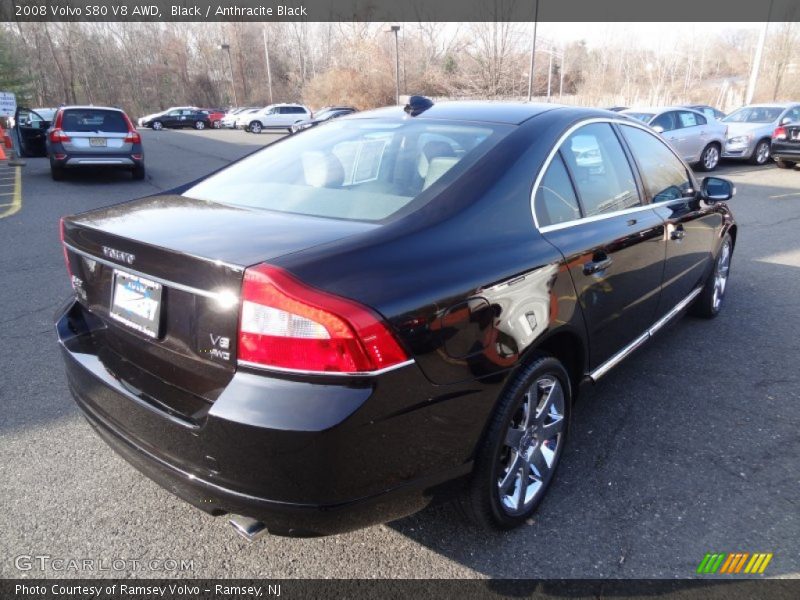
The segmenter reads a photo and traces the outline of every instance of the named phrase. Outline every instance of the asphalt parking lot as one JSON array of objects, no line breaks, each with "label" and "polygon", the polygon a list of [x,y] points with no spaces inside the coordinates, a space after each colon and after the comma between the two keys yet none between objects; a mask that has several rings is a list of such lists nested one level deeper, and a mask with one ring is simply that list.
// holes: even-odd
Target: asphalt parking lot
[{"label": "asphalt parking lot", "polygon": [[[12,174],[1,174],[0,191],[20,189],[17,210],[0,209],[0,335],[3,357],[0,367],[0,549],[0,577],[83,576],[306,577],[589,577],[690,577],[706,552],[774,552],[766,576],[800,576],[800,171],[726,163],[717,173],[735,181],[739,194],[730,202],[740,225],[725,310],[714,322],[684,317],[582,395],[573,417],[571,437],[555,484],[530,525],[509,533],[487,534],[468,527],[449,507],[435,507],[396,522],[344,535],[315,539],[264,538],[251,544],[236,536],[224,518],[214,519],[176,499],[115,455],[83,420],[68,393],[52,325],[54,311],[70,293],[58,236],[58,217],[164,190],[201,176],[278,138],[275,134],[253,135],[237,131],[143,131],[148,173],[145,181],[133,182],[127,173],[76,173],[63,182],[52,182],[46,158],[29,159],[18,184]],[[194,561],[189,570],[97,571],[19,570],[15,556],[42,555],[64,559]]]}]

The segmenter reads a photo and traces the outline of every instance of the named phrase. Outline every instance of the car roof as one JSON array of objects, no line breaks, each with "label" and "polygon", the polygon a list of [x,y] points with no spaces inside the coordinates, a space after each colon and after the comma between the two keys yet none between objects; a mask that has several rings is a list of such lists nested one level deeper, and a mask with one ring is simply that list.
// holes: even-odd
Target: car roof
[{"label": "car roof", "polygon": [[[418,119],[436,119],[515,124],[516,125],[545,112],[560,109],[572,109],[576,111],[584,111],[588,113],[605,112],[598,109],[585,109],[555,104],[542,103],[507,102],[491,101],[445,101],[436,103],[413,118]],[[392,106],[369,111],[359,112],[346,118],[350,119],[392,117],[409,117],[401,106]]]},{"label": "car roof", "polygon": [[123,110],[117,107],[113,107],[92,105],[68,105],[59,107],[59,110],[67,110],[71,109],[84,110],[90,109],[99,110],[106,110],[113,111],[124,112]]},{"label": "car roof", "polygon": [[[679,106],[670,106],[648,107],[633,107],[621,112],[626,113],[651,113],[656,114],[668,111],[675,110],[683,109],[694,110],[691,105],[681,105]],[[699,106],[698,104],[693,106]]]}]

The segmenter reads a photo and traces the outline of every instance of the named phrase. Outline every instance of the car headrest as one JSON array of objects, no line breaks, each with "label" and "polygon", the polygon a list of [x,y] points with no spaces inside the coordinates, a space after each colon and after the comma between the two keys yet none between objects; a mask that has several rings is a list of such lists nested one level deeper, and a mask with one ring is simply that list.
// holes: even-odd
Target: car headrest
[{"label": "car headrest", "polygon": [[317,151],[309,151],[303,153],[301,158],[302,162],[304,177],[306,184],[313,187],[339,187],[343,185],[344,181],[344,169],[340,161],[334,154]]},{"label": "car headrest", "polygon": [[427,189],[431,185],[444,175],[448,171],[459,161],[458,157],[452,156],[454,157],[440,157],[432,158],[430,161],[425,178],[423,190]]},{"label": "car headrest", "polygon": [[441,141],[430,141],[424,145],[418,161],[417,168],[420,177],[424,179],[427,174],[431,160],[438,157],[455,157],[456,155],[451,146],[447,142]]}]

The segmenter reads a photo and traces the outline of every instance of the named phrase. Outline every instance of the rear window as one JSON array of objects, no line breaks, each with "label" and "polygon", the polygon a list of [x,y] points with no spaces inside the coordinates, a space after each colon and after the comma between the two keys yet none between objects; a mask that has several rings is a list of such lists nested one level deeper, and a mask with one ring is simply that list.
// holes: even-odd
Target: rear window
[{"label": "rear window", "polygon": [[380,221],[388,218],[408,205],[462,161],[476,158],[496,144],[512,127],[501,125],[465,124],[423,120],[392,121],[362,119],[334,121],[324,127],[315,128],[271,146],[236,163],[187,190],[185,196],[197,199],[262,209],[315,216],[368,221]]},{"label": "rear window", "polygon": [[654,117],[654,113],[650,113],[634,112],[625,111],[623,114],[629,117],[636,119],[645,123],[647,123]]},{"label": "rear window", "polygon": [[95,109],[66,109],[63,114],[61,128],[66,132],[97,132],[126,133],[129,129],[128,125],[122,113],[118,111]]}]

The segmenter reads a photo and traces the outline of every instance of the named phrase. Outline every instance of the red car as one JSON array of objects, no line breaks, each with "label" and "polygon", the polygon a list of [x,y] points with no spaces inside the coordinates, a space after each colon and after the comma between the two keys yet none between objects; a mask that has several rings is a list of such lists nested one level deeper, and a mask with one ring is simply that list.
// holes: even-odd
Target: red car
[{"label": "red car", "polygon": [[213,128],[218,129],[220,128],[222,120],[226,113],[224,110],[216,108],[205,108],[200,110],[209,114],[208,120]]}]

